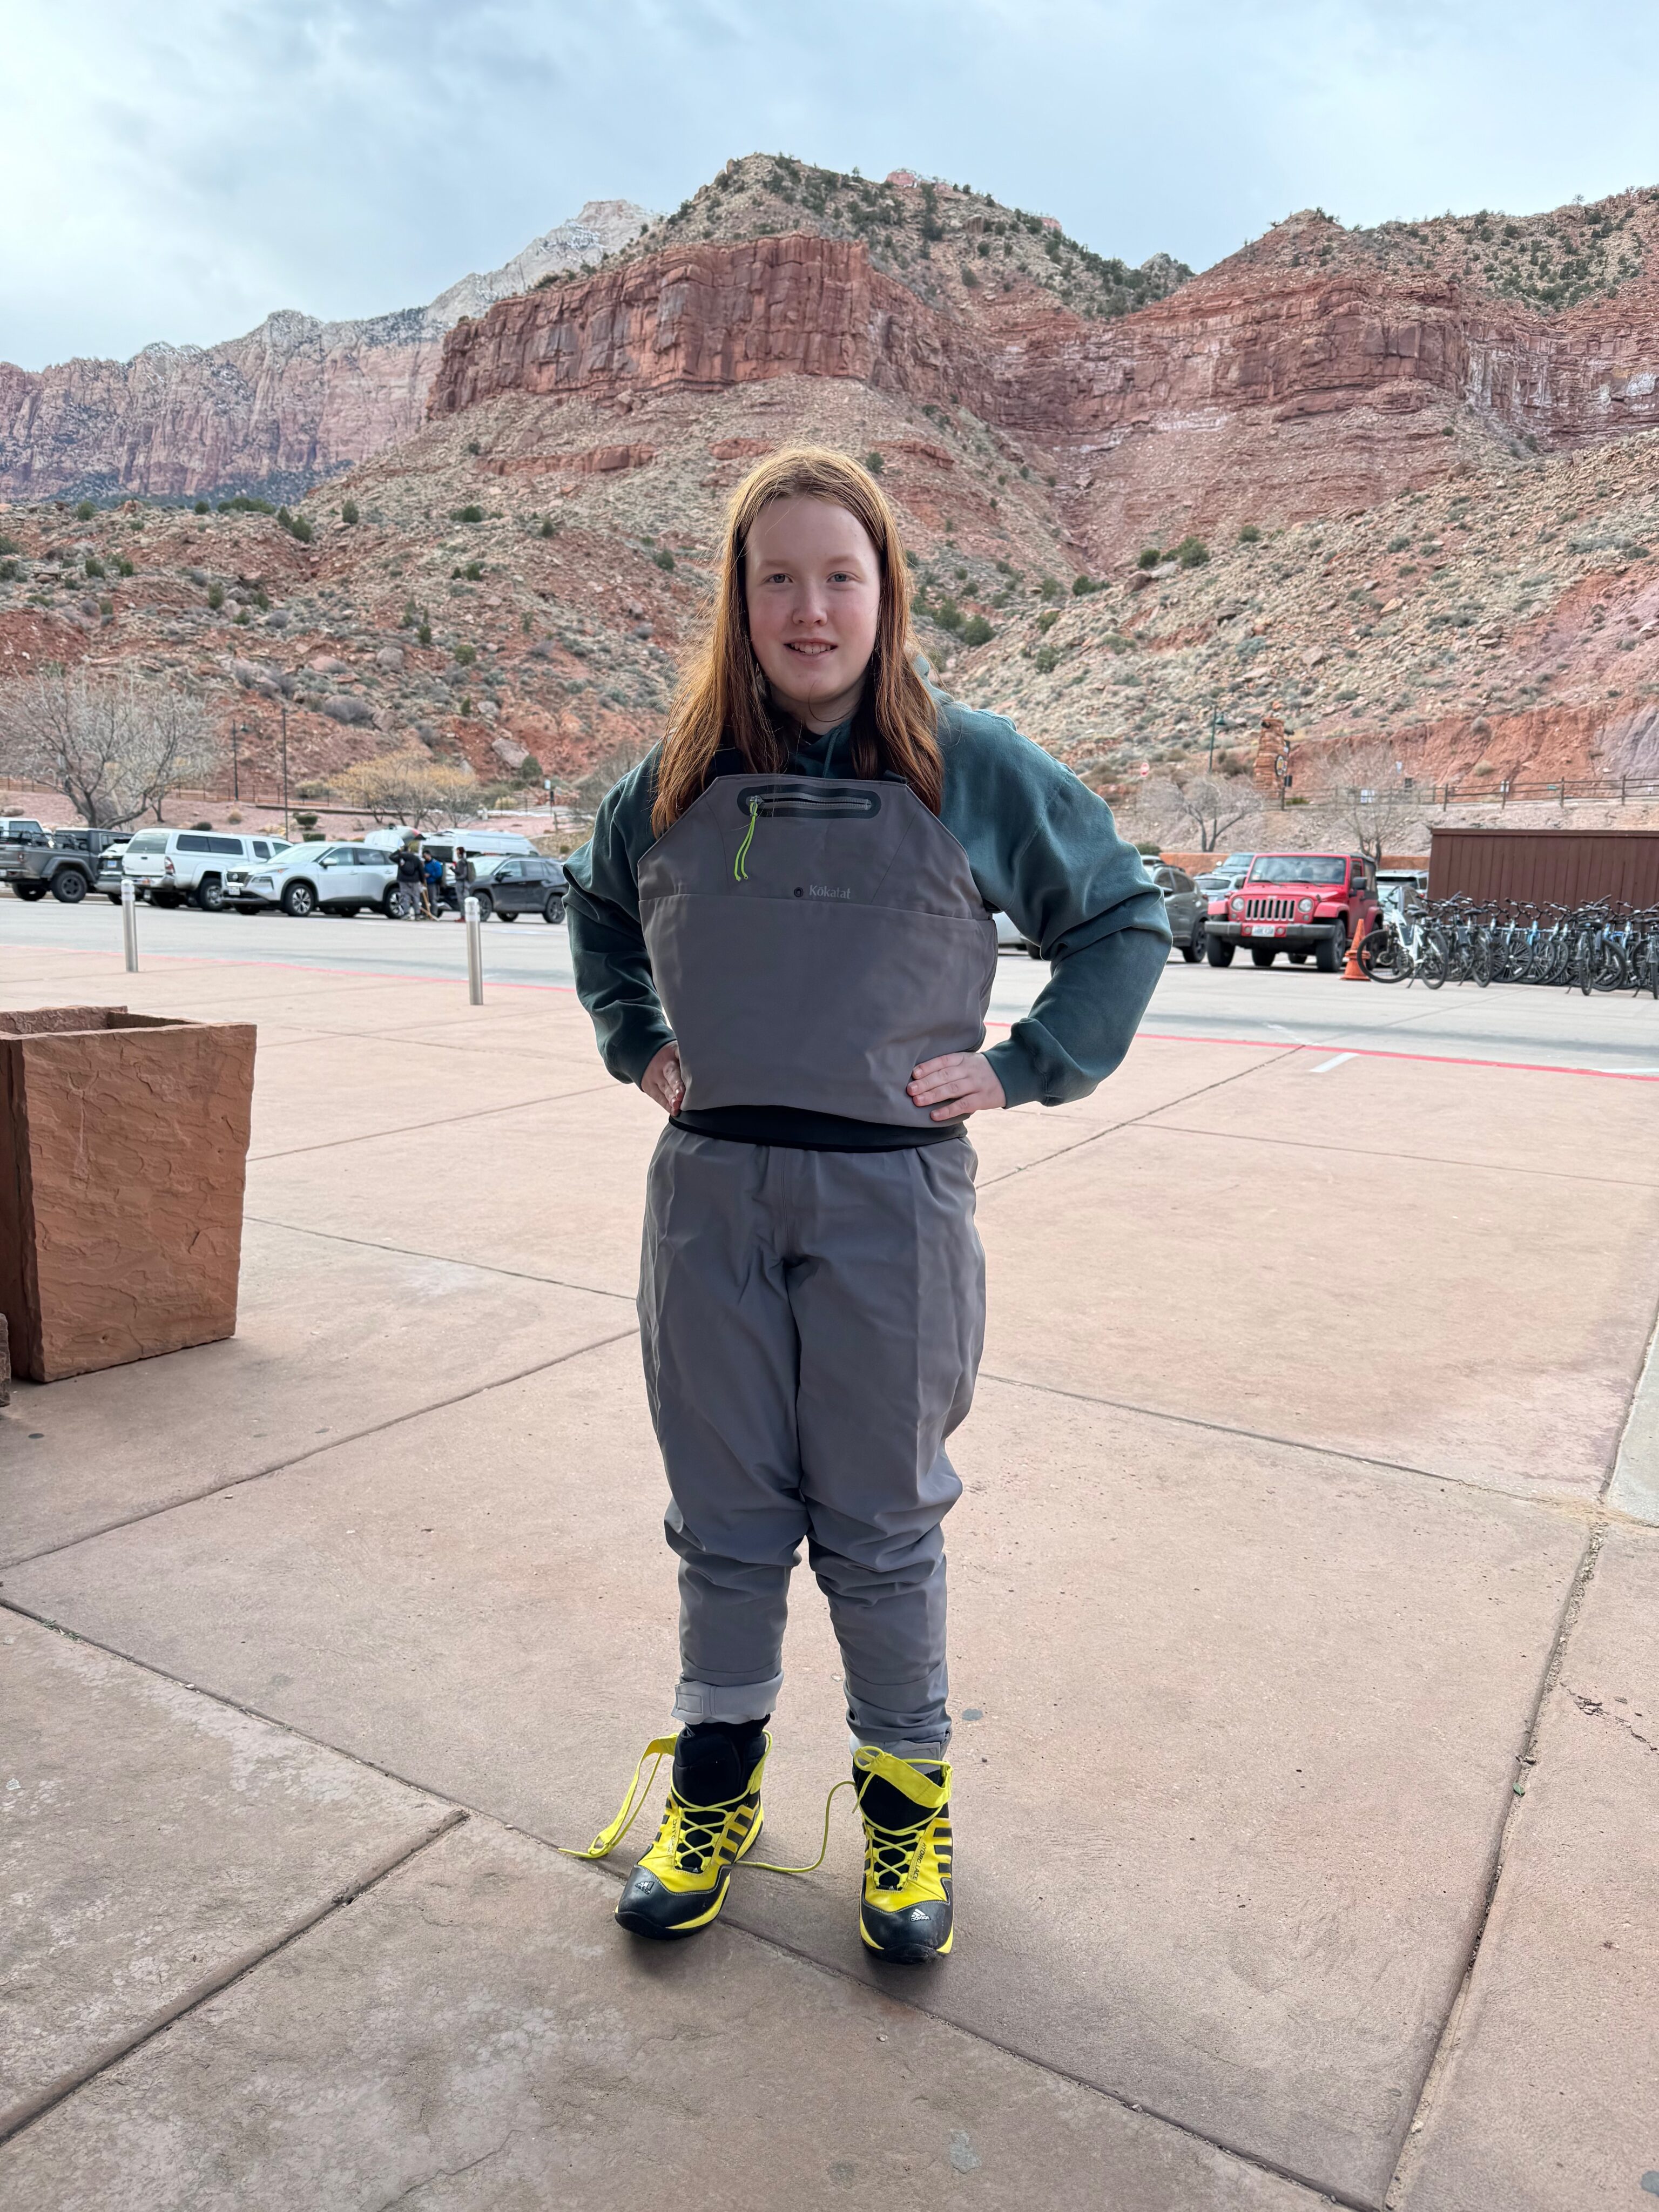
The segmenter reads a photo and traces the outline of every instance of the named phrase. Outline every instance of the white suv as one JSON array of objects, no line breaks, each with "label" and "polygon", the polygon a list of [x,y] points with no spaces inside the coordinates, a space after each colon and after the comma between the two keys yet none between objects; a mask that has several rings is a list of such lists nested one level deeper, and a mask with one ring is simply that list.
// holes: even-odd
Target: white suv
[{"label": "white suv", "polygon": [[218,911],[227,904],[227,878],[252,864],[265,864],[288,848],[288,842],[279,836],[188,831],[159,827],[137,830],[128,842],[121,859],[121,872],[134,881],[136,892],[157,907],[175,906],[188,898],[207,911]]},{"label": "white suv", "polygon": [[309,843],[289,848],[270,866],[252,872],[240,895],[252,907],[278,906],[290,916],[306,917],[321,909],[353,916],[372,905],[390,916],[402,911],[394,857],[382,849],[364,845]]}]

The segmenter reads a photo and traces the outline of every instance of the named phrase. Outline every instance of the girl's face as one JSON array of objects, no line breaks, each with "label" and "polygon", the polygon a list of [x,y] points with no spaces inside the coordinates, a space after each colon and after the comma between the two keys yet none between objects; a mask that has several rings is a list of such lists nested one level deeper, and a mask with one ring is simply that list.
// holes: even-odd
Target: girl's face
[{"label": "girl's face", "polygon": [[765,507],[750,531],[746,546],[744,581],[750,633],[757,659],[778,703],[810,726],[827,730],[852,712],[874,648],[880,607],[880,572],[877,551],[862,526],[848,511],[828,501],[797,496],[775,500]]}]

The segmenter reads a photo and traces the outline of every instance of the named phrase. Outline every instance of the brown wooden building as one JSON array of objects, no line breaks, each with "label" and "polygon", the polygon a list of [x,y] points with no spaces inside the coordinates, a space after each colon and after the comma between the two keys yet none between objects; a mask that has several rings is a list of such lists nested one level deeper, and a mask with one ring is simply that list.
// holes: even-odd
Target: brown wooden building
[{"label": "brown wooden building", "polygon": [[1574,907],[1606,897],[1642,907],[1659,904],[1659,830],[1518,830],[1478,828],[1434,828],[1432,831],[1428,892],[1432,899],[1462,894],[1480,901],[1518,900]]}]

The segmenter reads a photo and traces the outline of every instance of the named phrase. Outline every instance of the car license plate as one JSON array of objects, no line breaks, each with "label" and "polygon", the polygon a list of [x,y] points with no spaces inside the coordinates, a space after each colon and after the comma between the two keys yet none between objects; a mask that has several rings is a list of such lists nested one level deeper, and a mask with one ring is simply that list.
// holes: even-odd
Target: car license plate
[{"label": "car license plate", "polygon": [[1279,925],[1269,923],[1257,923],[1250,926],[1250,934],[1255,937],[1262,938],[1271,938],[1279,933]]}]

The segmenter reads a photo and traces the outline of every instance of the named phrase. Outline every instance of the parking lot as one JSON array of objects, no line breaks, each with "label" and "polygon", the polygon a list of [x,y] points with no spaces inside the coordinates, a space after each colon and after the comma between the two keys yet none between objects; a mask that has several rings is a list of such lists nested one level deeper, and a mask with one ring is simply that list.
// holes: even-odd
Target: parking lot
[{"label": "parking lot", "polygon": [[[239,1334],[232,1341],[16,1395],[0,1426],[7,1891],[32,1907],[0,2033],[9,2060],[0,2194],[9,2209],[628,2207],[659,2165],[707,2204],[1297,2212],[1329,2202],[1404,2212],[1604,2212],[1659,2172],[1653,1898],[1659,1878],[1659,1389],[1638,1389],[1659,1298],[1659,1018],[1650,1000],[1352,985],[1307,970],[1169,967],[1140,1042],[1093,1100],[976,1121],[991,1330],[975,1409],[952,1449],[967,1491],[951,1522],[960,1941],[939,1972],[903,1979],[866,1961],[854,1925],[857,1830],[843,1811],[816,1875],[743,1874],[721,1925],[696,1943],[641,1957],[609,1921],[619,1873],[558,1856],[610,1817],[672,1680],[672,1582],[632,1310],[642,1178],[658,1116],[598,1066],[558,927],[486,928],[486,1004],[470,1007],[458,925],[143,912],[141,973],[123,973],[116,912],[0,903],[0,1006],[92,1001],[259,1027]],[[802,1574],[767,1793],[769,1856],[810,1859],[846,1743],[823,1608]],[[994,1017],[1017,1018],[1047,970],[1005,957]]]},{"label": "parking lot", "polygon": [[[1659,1074],[1659,1010],[1650,999],[1518,988],[1451,987],[1435,993],[1416,986],[1346,985],[1310,967],[1189,967],[1172,954],[1146,1022],[1148,1032],[1171,1037],[1237,1038],[1266,1045],[1303,1043],[1348,1050],[1595,1068],[1625,1073]],[[278,913],[210,914],[142,908],[139,918],[143,960],[287,965],[343,974],[453,981],[465,993],[464,937],[458,921],[389,922],[376,914],[346,921],[324,915],[297,921]],[[51,902],[27,906],[0,893],[0,945],[119,956],[120,915],[101,898],[67,910]],[[573,988],[567,932],[527,915],[508,927],[493,921],[484,928],[486,976],[498,985]],[[1006,951],[1000,962],[990,1018],[1010,1023],[1029,1009],[1048,976],[1045,963]]]}]

